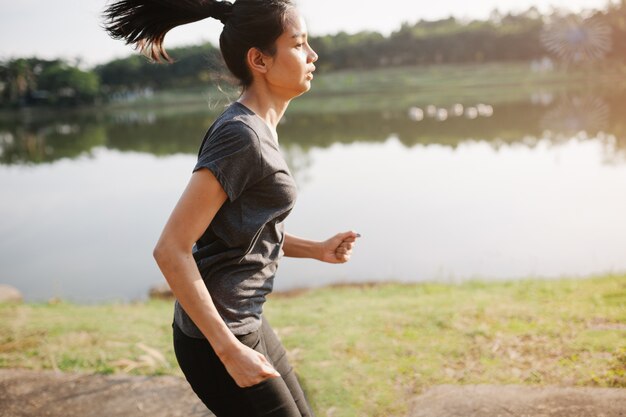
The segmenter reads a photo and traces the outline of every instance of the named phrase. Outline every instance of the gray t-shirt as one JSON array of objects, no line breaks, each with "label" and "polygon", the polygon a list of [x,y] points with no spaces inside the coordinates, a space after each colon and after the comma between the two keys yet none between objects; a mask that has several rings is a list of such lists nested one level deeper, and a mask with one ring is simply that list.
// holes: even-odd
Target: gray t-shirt
[{"label": "gray t-shirt", "polygon": [[[203,168],[209,169],[221,184],[228,197],[204,233],[196,243],[193,255],[217,310],[234,335],[244,335],[256,330],[261,324],[262,309],[267,295],[271,292],[279,258],[283,255],[284,231],[283,221],[294,206],[297,191],[295,182],[269,128],[261,118],[239,102],[234,102],[213,123],[202,142],[194,172]],[[204,336],[176,300],[174,311],[174,320],[184,333],[191,337],[200,338]]]}]

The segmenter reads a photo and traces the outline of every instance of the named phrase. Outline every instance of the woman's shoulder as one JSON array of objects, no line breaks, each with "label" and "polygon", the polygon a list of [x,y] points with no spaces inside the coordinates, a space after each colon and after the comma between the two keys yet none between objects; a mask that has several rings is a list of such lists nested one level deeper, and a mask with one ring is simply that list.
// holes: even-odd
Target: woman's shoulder
[{"label": "woman's shoulder", "polygon": [[216,119],[207,132],[200,149],[199,154],[204,152],[215,153],[225,152],[230,153],[240,151],[246,149],[260,155],[262,146],[260,137],[251,120],[245,114],[243,115],[236,112],[229,112],[228,109]]},{"label": "woman's shoulder", "polygon": [[225,140],[241,142],[246,142],[258,146],[263,142],[263,137],[267,134],[266,129],[259,117],[244,107],[238,104],[238,102],[233,102],[213,123],[206,134],[209,141],[218,141]]}]

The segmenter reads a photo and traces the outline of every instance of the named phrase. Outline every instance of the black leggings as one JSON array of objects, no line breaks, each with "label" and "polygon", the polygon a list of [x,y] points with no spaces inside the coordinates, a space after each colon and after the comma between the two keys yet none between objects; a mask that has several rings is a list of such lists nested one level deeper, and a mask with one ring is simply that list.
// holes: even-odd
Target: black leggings
[{"label": "black leggings", "polygon": [[218,417],[314,417],[293,369],[288,362],[285,350],[264,316],[262,319],[262,325],[257,331],[241,336],[236,336],[242,343],[265,355],[268,360],[282,376],[267,379],[254,386],[240,388],[227,371],[207,340],[194,338],[185,335],[177,325],[173,322],[173,337],[175,354],[180,367],[193,390],[206,406]]}]

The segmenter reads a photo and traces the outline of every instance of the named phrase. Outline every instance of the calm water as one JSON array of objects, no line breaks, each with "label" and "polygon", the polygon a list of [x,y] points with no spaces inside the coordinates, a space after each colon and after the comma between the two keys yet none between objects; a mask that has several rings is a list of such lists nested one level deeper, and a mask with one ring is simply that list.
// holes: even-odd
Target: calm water
[{"label": "calm water", "polygon": [[[582,276],[626,269],[626,122],[623,117],[626,96],[532,96],[526,101],[509,103],[445,105],[445,112],[422,105],[397,111],[305,113],[289,112],[279,130],[281,147],[299,184],[299,200],[286,225],[291,234],[320,239],[351,228],[363,234],[350,264],[329,266],[312,260],[283,259],[275,282],[275,291],[334,283],[393,280],[404,281],[459,281],[469,279],[511,279],[527,277]],[[30,301],[57,296],[80,302],[145,298],[148,287],[163,280],[150,254],[160,231],[190,176],[202,135],[216,114],[201,110],[183,112],[169,110],[78,115],[70,114],[29,115],[0,122],[0,282],[18,287]]]}]

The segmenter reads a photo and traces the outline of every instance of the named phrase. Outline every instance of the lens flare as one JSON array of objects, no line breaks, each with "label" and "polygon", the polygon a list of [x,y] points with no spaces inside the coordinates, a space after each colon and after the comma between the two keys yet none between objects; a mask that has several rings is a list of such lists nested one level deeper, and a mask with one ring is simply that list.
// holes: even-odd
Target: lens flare
[{"label": "lens flare", "polygon": [[541,42],[546,49],[567,63],[578,63],[586,61],[600,60],[605,57],[612,47],[611,36],[611,27],[598,17],[585,19],[575,15],[569,15],[569,16],[558,18],[551,23],[546,25],[540,36]]},{"label": "lens flare", "polygon": [[607,103],[599,97],[585,96],[566,97],[550,110],[546,112],[541,122],[542,129],[569,136],[573,136],[583,132],[593,136],[602,131],[606,130],[609,123],[610,109]]}]

